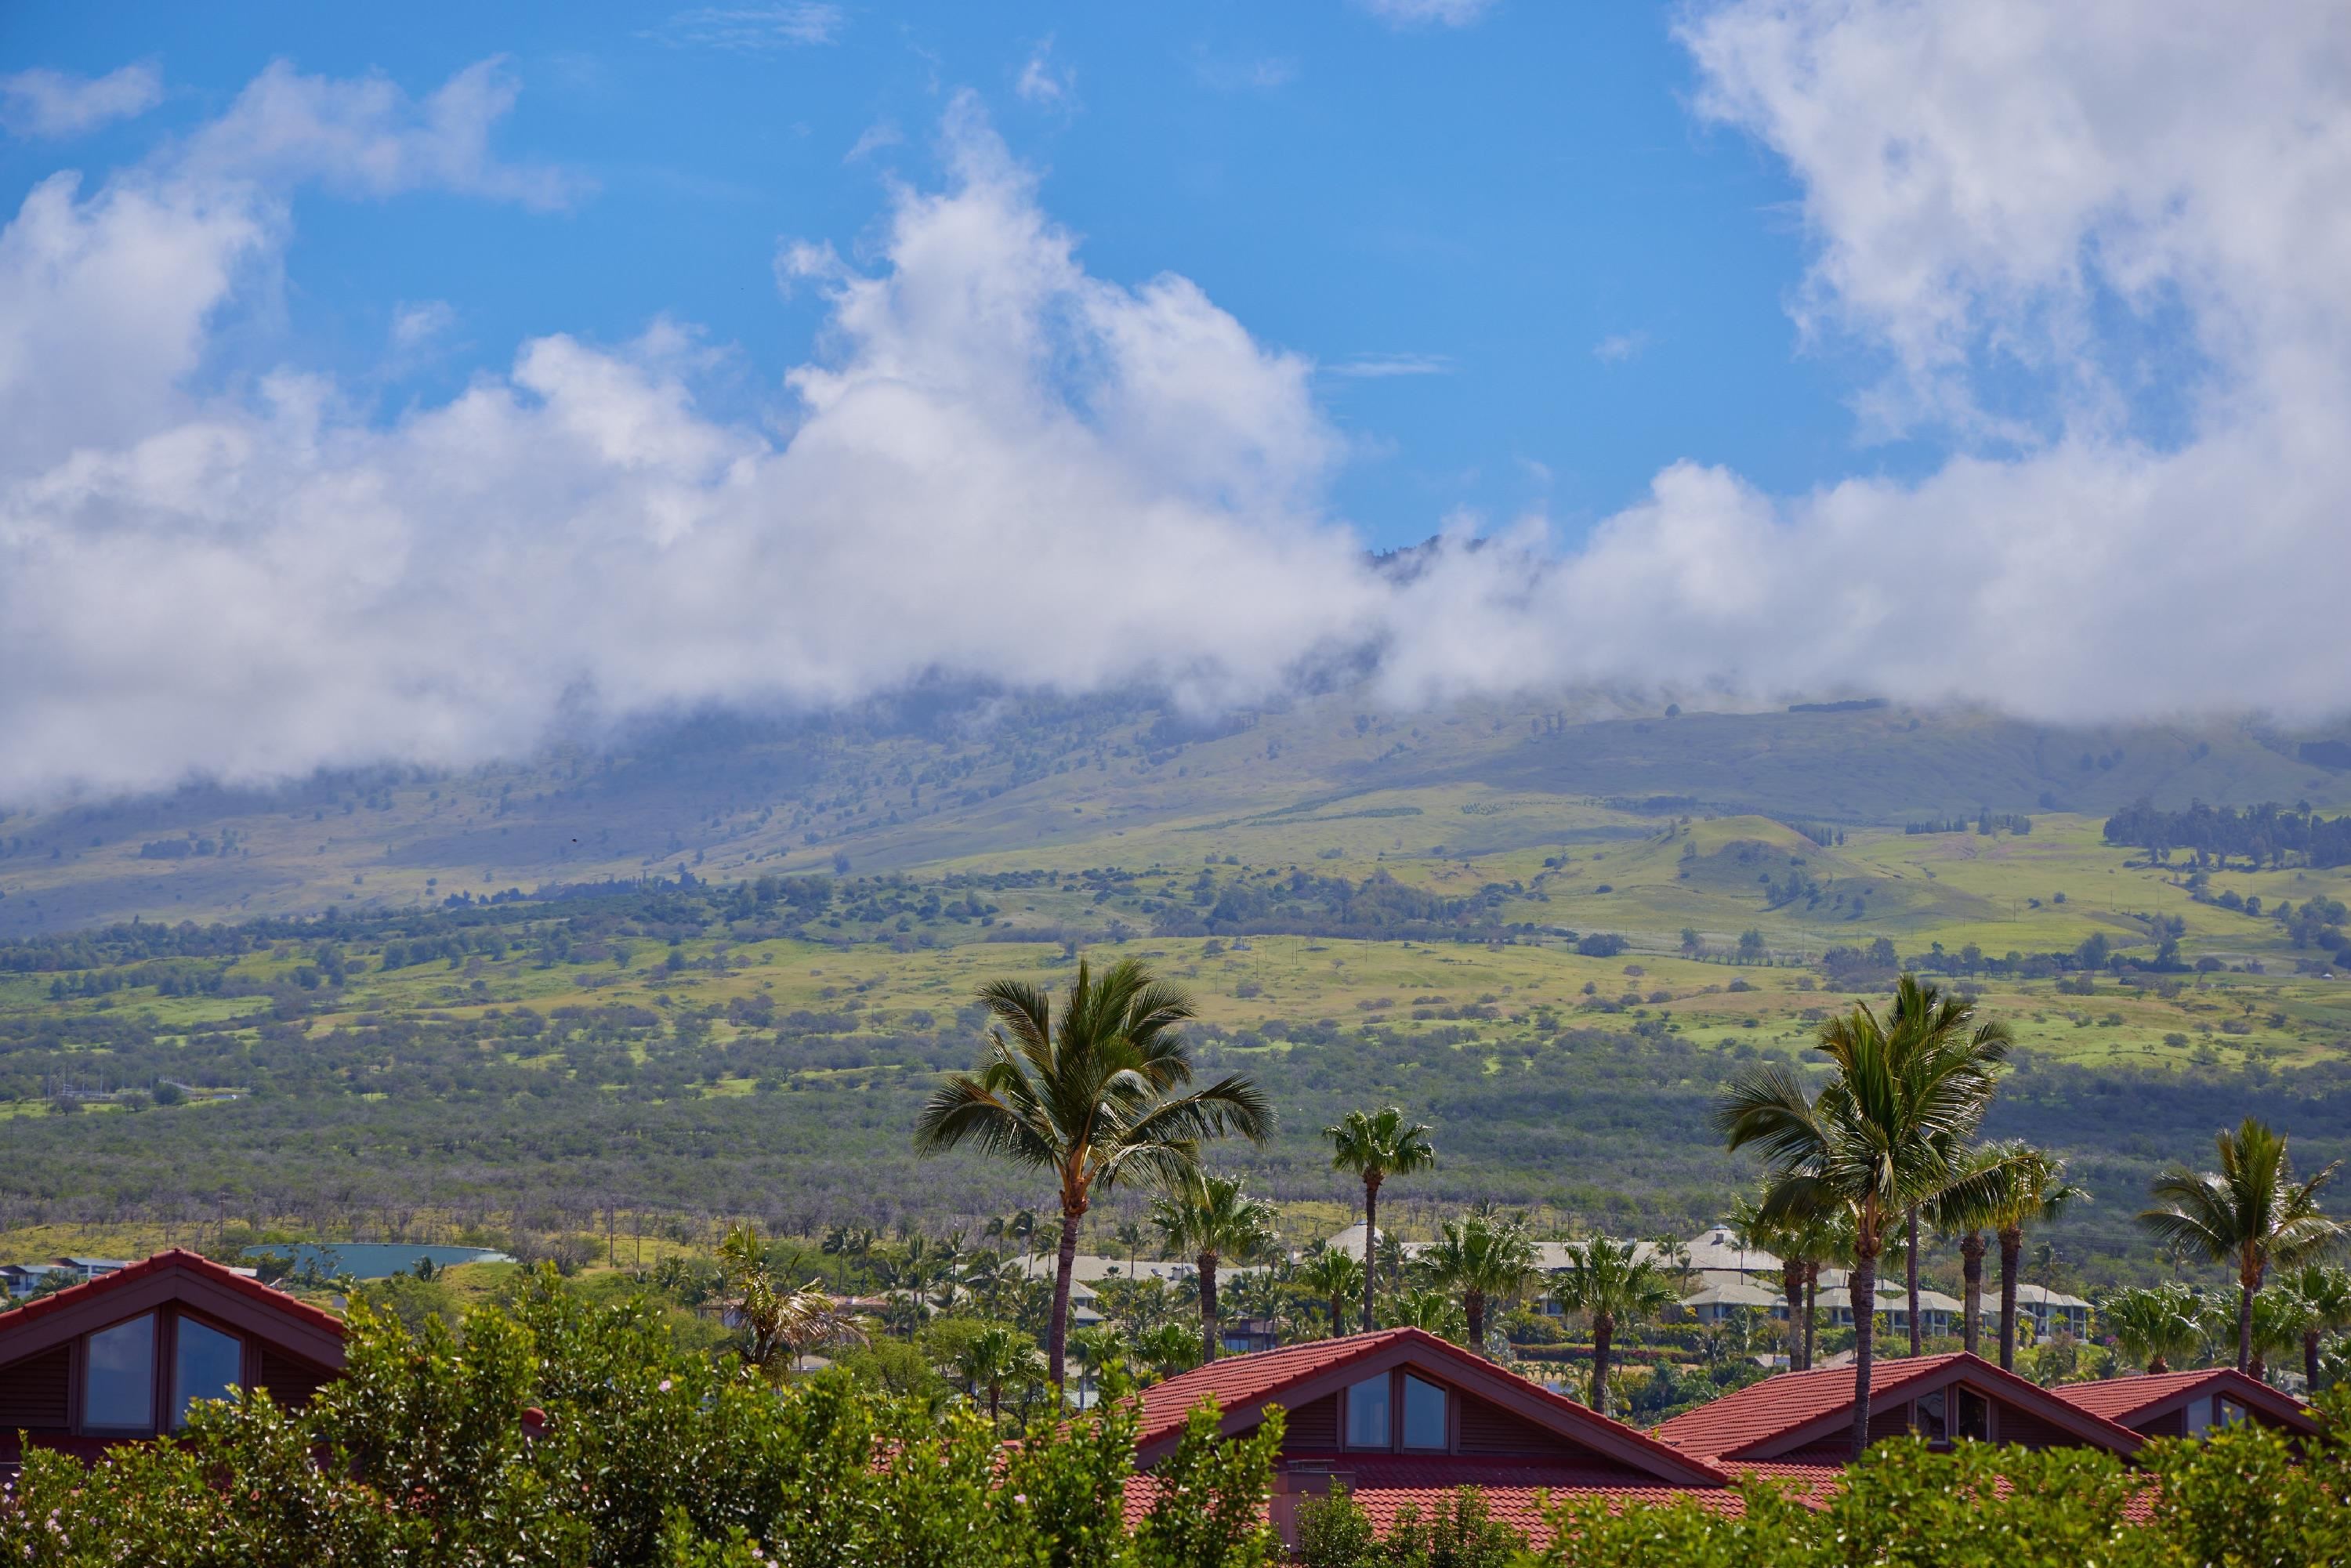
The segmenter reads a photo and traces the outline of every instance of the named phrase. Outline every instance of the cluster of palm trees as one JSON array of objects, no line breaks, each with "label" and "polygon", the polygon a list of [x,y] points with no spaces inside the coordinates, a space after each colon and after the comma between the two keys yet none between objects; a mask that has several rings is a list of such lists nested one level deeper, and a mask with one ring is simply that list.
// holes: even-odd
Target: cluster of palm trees
[{"label": "cluster of palm trees", "polygon": [[[1866,1442],[1879,1263],[1891,1247],[1905,1260],[1911,1354],[1920,1350],[1918,1267],[1922,1225],[1957,1239],[1964,1268],[1963,1344],[1976,1349],[1986,1232],[1998,1242],[2001,1277],[2000,1364],[2012,1366],[2018,1323],[2017,1289],[2025,1230],[2085,1197],[2053,1155],[2016,1144],[1977,1141],[2013,1044],[2005,1025],[1978,1019],[1973,1003],[1905,974],[1884,1017],[1864,1002],[1821,1025],[1819,1045],[1833,1071],[1817,1088],[1782,1064],[1746,1074],[1718,1103],[1716,1121],[1730,1149],[1755,1148],[1768,1172],[1763,1193],[1741,1216],[1749,1239],[1782,1256],[1792,1364],[1808,1365],[1813,1346],[1812,1301],[1823,1263],[1846,1264],[1855,1335],[1855,1449]],[[2252,1367],[2255,1301],[2269,1267],[2309,1261],[2341,1243],[2345,1228],[2319,1210],[2315,1197],[2335,1171],[2294,1182],[2283,1136],[2252,1119],[2220,1139],[2220,1172],[2168,1171],[2139,1222],[2168,1248],[2235,1266],[2239,1273],[2238,1365]]]},{"label": "cluster of palm trees", "polygon": [[[2121,1354],[2153,1375],[2173,1370],[2176,1363],[2226,1360],[2236,1351],[2238,1304],[2235,1292],[2216,1292],[2174,1282],[2117,1291],[2100,1303],[2098,1317]],[[2341,1380],[2351,1366],[2331,1339],[2351,1329],[2351,1270],[2314,1260],[2286,1270],[2268,1281],[2253,1301],[2251,1373],[2262,1377],[2273,1354],[2297,1357],[2309,1389]]]}]

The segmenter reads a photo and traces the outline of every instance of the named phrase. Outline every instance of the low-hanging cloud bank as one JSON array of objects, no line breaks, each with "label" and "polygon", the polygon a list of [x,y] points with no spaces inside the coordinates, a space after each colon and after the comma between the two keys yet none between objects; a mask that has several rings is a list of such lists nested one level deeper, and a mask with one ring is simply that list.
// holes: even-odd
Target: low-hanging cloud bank
[{"label": "low-hanging cloud bank", "polygon": [[288,372],[226,392],[202,386],[205,348],[238,299],[266,290],[290,236],[287,194],[306,182],[363,196],[429,186],[542,206],[578,198],[576,180],[496,159],[487,139],[513,86],[488,65],[413,104],[387,85],[266,74],[220,121],[90,190],[68,174],[37,186],[0,238],[0,800],[167,784],[190,773],[256,779],[381,758],[457,764],[529,748],[560,716],[620,716],[690,704],[848,702],[935,672],[1068,691],[1153,683],[1200,706],[1255,700],[1336,659],[1371,659],[1384,699],[1402,703],[1570,681],[1728,682],[1758,692],[1848,687],[2067,718],[2259,706],[2311,717],[2351,706],[2351,555],[2340,500],[2351,488],[2351,34],[2308,4],[2227,25],[2170,0],[2069,7],[2061,36],[2037,5],[1743,2],[1698,14],[1684,35],[1705,85],[1698,112],[1769,145],[1799,181],[1817,259],[1796,308],[1806,328],[1883,350],[1870,418],[1955,432],[1960,455],[1915,485],[1863,479],[1783,499],[1695,461],[1662,472],[1645,498],[1563,550],[1531,518],[1480,550],[1445,549],[1407,581],[1374,572],[1324,497],[1345,449],[1314,402],[1309,363],[1265,346],[1180,277],[1125,287],[1092,277],[968,99],[947,114],[945,187],[897,193],[870,271],[806,245],[779,255],[785,285],[825,291],[831,327],[773,425],[715,417],[695,400],[704,346],[667,323],[619,348],[545,337],[447,402],[372,421],[331,383]]}]

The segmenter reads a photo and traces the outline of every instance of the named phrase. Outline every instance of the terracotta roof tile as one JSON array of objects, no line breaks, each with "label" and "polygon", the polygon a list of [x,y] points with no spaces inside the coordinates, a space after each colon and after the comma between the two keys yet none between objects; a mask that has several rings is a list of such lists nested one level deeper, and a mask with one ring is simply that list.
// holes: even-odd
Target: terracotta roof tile
[{"label": "terracotta roof tile", "polygon": [[[1721,1458],[1794,1430],[1852,1403],[1855,1383],[1855,1369],[1849,1365],[1778,1375],[1673,1417],[1656,1427],[1656,1436],[1686,1451],[1709,1458]],[[1962,1358],[1961,1352],[1877,1362],[1873,1367],[1872,1403]]]},{"label": "terracotta roof tile", "polygon": [[2309,1416],[2308,1407],[2300,1401],[2231,1367],[2216,1367],[2154,1375],[2137,1375],[2054,1386],[2049,1391],[2079,1408],[2112,1421],[2126,1424],[2133,1415],[2172,1397],[2200,1387],[2230,1394],[2241,1400],[2287,1416]]}]

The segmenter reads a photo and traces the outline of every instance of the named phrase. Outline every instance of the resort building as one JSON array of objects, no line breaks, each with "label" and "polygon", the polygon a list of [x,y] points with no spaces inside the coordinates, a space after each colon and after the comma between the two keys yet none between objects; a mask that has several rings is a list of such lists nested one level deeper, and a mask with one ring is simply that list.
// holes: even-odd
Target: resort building
[{"label": "resort building", "polygon": [[2052,1392],[2074,1405],[2147,1437],[2197,1437],[2213,1429],[2249,1421],[2304,1437],[2317,1435],[2320,1427],[2309,1406],[2230,1366],[2057,1385]]}]

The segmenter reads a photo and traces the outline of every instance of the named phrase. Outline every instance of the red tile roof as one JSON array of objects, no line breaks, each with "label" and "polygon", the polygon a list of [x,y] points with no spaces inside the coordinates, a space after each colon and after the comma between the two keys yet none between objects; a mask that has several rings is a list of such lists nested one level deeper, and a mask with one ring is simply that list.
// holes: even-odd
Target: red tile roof
[{"label": "red tile roof", "polygon": [[[1657,1427],[1657,1436],[1686,1451],[1719,1462],[1767,1446],[1852,1406],[1855,1383],[1855,1368],[1849,1365],[1776,1375],[1668,1420]],[[1906,1397],[1905,1391],[1923,1384],[1928,1388],[1954,1380],[1963,1372],[1971,1383],[2000,1394],[2004,1399],[2078,1427],[2085,1439],[2127,1455],[2143,1440],[2137,1433],[1980,1358],[1963,1352],[1876,1362],[1873,1367],[1872,1406]]]},{"label": "red tile roof", "polygon": [[[1855,1370],[1850,1365],[1778,1375],[1668,1419],[1656,1428],[1657,1437],[1686,1451],[1710,1458],[1734,1455],[1852,1405],[1855,1385]],[[1871,1401],[1886,1399],[1906,1385],[1965,1358],[1962,1352],[1874,1363]]]},{"label": "red tile roof", "polygon": [[152,1276],[175,1270],[194,1274],[211,1282],[246,1296],[257,1303],[340,1337],[345,1330],[341,1319],[193,1252],[172,1248],[129,1264],[120,1270],[28,1301],[0,1315],[0,1359],[5,1356],[5,1340],[12,1333],[59,1312],[66,1312]]},{"label": "red tile roof", "polygon": [[2297,1399],[2229,1366],[2154,1375],[2141,1375],[2057,1385],[2050,1391],[2075,1406],[2102,1417],[2126,1425],[2135,1415],[2172,1398],[2199,1390],[2227,1394],[2244,1403],[2316,1430],[2308,1407]]},{"label": "red tile roof", "polygon": [[1226,1356],[1143,1390],[1144,1413],[1137,1443],[1145,1445],[1180,1430],[1192,1409],[1212,1395],[1224,1410],[1261,1399],[1306,1378],[1377,1354],[1404,1337],[1415,1336],[1437,1345],[1446,1343],[1417,1329],[1395,1329],[1311,1342],[1245,1355]]}]

